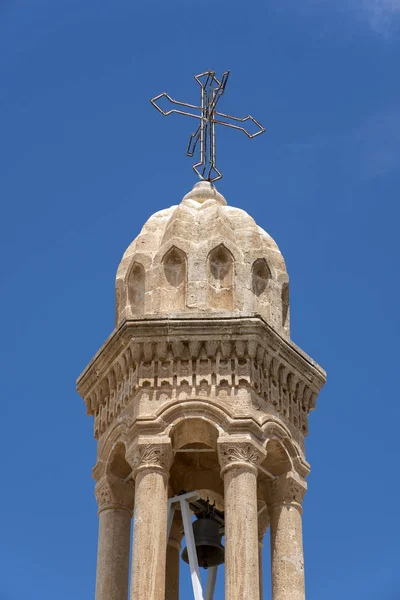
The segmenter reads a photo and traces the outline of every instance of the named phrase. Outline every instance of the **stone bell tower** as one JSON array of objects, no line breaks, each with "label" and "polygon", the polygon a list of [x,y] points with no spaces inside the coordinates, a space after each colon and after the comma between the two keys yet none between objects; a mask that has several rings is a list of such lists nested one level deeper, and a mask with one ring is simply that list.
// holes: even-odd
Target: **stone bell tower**
[{"label": "stone bell tower", "polygon": [[[94,434],[97,441],[97,462],[93,471],[99,515],[99,527],[96,600],[127,600],[129,575],[131,575],[130,600],[179,600],[180,545],[184,532],[189,556],[194,598],[212,598],[213,580],[204,593],[198,575],[200,559],[193,549],[192,514],[210,510],[225,538],[225,600],[261,600],[262,544],[266,528],[270,527],[272,600],[305,600],[302,534],[302,505],[309,468],[305,455],[304,439],[308,432],[308,416],[325,381],[325,372],[290,340],[288,277],[283,257],[273,239],[244,211],[227,205],[224,197],[207,181],[198,182],[179,204],[153,214],[124,254],[116,278],[116,328],[79,378],[77,387],[86,404],[88,415],[94,415]],[[134,509],[134,538],[131,561],[129,565],[131,517]]]}]

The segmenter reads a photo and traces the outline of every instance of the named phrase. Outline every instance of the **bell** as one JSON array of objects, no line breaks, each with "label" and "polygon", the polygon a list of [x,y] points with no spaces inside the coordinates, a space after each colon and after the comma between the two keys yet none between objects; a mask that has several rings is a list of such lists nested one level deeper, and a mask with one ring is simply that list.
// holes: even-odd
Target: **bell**
[{"label": "bell", "polygon": [[[205,568],[217,566],[224,562],[224,548],[221,543],[221,536],[219,532],[219,526],[216,520],[210,516],[205,516],[196,520],[193,524],[193,530],[197,556],[199,566]],[[182,553],[182,559],[189,564],[188,551],[186,547]]]}]

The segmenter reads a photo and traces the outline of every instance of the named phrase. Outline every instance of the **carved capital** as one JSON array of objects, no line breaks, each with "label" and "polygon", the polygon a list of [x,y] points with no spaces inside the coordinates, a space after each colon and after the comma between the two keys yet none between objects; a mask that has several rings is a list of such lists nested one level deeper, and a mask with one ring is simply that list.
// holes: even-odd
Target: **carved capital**
[{"label": "carved capital", "polygon": [[258,466],[266,456],[266,451],[258,444],[251,439],[253,438],[241,436],[237,438],[233,436],[226,439],[218,439],[218,453],[222,476],[229,468],[236,467],[245,467],[257,472]]},{"label": "carved capital", "polygon": [[127,459],[133,470],[133,477],[136,477],[139,472],[145,470],[156,470],[168,475],[172,462],[173,457],[171,440],[167,437],[159,438],[141,438],[127,451]]},{"label": "carved capital", "polygon": [[268,497],[268,506],[269,510],[286,505],[289,506],[293,506],[300,510],[307,487],[307,483],[293,472],[289,472],[279,477],[270,483]]},{"label": "carved capital", "polygon": [[127,481],[125,482],[118,478],[110,476],[111,477],[103,477],[96,483],[95,490],[95,494],[98,505],[98,513],[108,509],[120,509],[125,510],[132,514],[134,499],[134,485],[132,480]]}]

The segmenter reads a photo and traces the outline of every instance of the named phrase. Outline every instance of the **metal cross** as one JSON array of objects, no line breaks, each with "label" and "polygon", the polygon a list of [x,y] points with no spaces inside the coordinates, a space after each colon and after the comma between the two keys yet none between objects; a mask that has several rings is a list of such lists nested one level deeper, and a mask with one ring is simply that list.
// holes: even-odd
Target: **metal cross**
[{"label": "metal cross", "polygon": [[[192,166],[200,179],[213,182],[223,178],[216,165],[216,150],[215,125],[217,124],[242,131],[251,139],[265,132],[264,127],[250,115],[242,118],[233,116],[216,111],[217,104],[224,92],[230,72],[226,70],[220,81],[215,77],[215,72],[207,71],[194,77],[201,89],[200,106],[197,106],[182,102],[173,99],[165,92],[151,99],[152,105],[165,116],[175,113],[199,119],[200,123],[196,130],[190,137],[186,155],[192,157],[199,144],[200,161]],[[164,111],[156,102],[162,98],[166,98],[171,104],[181,107],[199,110],[201,114],[197,114],[179,109],[173,108]],[[245,127],[234,123],[247,123],[251,122],[259,129],[254,133],[250,133]]]}]

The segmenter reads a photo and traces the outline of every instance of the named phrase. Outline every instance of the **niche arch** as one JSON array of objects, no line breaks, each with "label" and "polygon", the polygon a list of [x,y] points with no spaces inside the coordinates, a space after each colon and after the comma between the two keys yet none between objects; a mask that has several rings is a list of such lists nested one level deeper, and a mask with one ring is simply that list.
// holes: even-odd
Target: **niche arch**
[{"label": "niche arch", "polygon": [[228,249],[221,243],[209,253],[207,263],[208,291],[208,302],[210,307],[219,310],[233,310],[234,306],[234,260],[232,255]]},{"label": "niche arch", "polygon": [[128,294],[128,302],[132,315],[139,316],[143,315],[145,311],[145,269],[140,263],[134,262],[129,272],[127,284]]},{"label": "niche arch", "polygon": [[162,290],[161,303],[164,309],[169,310],[184,310],[186,303],[187,269],[187,258],[185,252],[173,245],[166,253],[163,258],[161,263],[162,269],[162,277],[163,281]]},{"label": "niche arch", "polygon": [[260,258],[255,261],[252,266],[252,290],[256,297],[260,297],[265,291],[267,287],[268,283],[271,278],[271,272],[268,266],[267,262],[264,258]]}]

